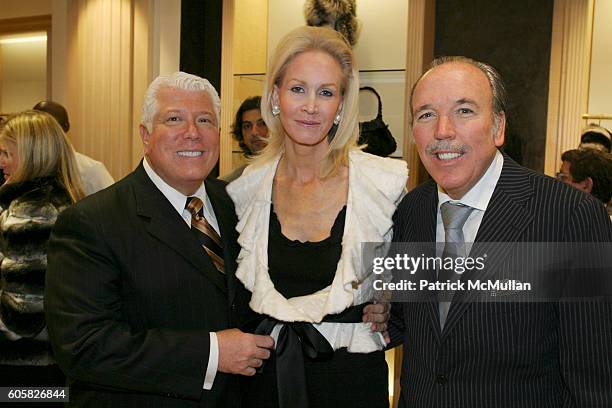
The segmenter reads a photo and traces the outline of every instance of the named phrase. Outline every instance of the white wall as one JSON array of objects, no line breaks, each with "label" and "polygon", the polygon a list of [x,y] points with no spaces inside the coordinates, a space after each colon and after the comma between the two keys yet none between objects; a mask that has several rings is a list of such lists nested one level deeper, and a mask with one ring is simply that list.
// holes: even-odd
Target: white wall
[{"label": "white wall", "polygon": [[288,32],[294,28],[304,25],[305,21],[302,10],[303,0],[268,0],[268,18],[267,22],[268,42],[267,48],[268,52],[268,59],[281,38]]},{"label": "white wall", "polygon": [[[36,43],[0,44],[0,61],[2,78],[0,78],[0,112],[16,112],[31,108],[35,103],[48,97],[47,93],[46,72],[47,61],[46,42]],[[46,15],[52,15],[52,0],[0,0],[0,20]]]},{"label": "white wall", "polygon": [[44,15],[51,15],[52,21],[50,44],[51,53],[50,60],[46,62],[51,65],[51,94],[47,96],[45,91],[45,96],[61,103],[66,103],[66,68],[67,63],[66,56],[66,12],[68,0],[0,0],[0,19],[8,19],[30,17]]},{"label": "white wall", "polygon": [[51,61],[47,61],[51,64],[51,92],[50,99],[62,104],[66,104],[67,100],[67,75],[66,71],[67,63],[67,0],[52,0],[51,56]]},{"label": "white wall", "polygon": [[181,18],[181,0],[154,0],[154,12],[153,23],[151,28],[152,34],[152,48],[151,53],[153,68],[152,76],[154,77],[160,74],[166,74],[178,71],[180,63],[180,40]]},{"label": "white wall", "polygon": [[[360,70],[373,70],[404,69],[406,52],[408,0],[357,0],[357,17],[361,24],[361,31],[359,39],[355,47],[355,52]],[[269,0],[268,11],[268,47],[269,53],[274,49],[281,37],[294,28],[305,25],[303,10],[304,0]]]},{"label": "white wall", "polygon": [[[588,114],[601,114],[612,115],[612,23],[612,1],[608,0],[595,0],[591,69],[588,109]],[[612,131],[612,120],[601,121],[601,125]]]},{"label": "white wall", "polygon": [[4,82],[1,86],[1,95],[2,105],[0,111],[1,112],[6,114],[19,112],[30,109],[39,101],[46,99],[46,81],[17,81],[15,82]]},{"label": "white wall", "polygon": [[[68,63],[67,20],[68,0],[0,0],[0,19],[7,19],[28,17],[40,15],[52,15],[52,34],[50,39],[51,59],[51,93],[50,98],[61,103],[65,104],[67,100],[67,89],[68,85],[66,68]],[[153,0],[152,15],[150,16],[152,40],[150,47],[152,76],[177,71],[179,67],[180,47],[180,20],[181,0]]]},{"label": "white wall", "polygon": [[405,69],[406,63],[408,0],[357,0],[357,17],[362,22],[362,27],[359,40],[355,47],[355,52],[360,70],[390,70]]},{"label": "white wall", "polygon": [[[30,109],[38,102],[47,98],[47,40],[37,40],[32,42],[10,43],[0,43],[0,113],[12,113]],[[44,36],[44,31],[16,36],[5,36],[0,38],[20,37],[25,39],[33,35]]]}]

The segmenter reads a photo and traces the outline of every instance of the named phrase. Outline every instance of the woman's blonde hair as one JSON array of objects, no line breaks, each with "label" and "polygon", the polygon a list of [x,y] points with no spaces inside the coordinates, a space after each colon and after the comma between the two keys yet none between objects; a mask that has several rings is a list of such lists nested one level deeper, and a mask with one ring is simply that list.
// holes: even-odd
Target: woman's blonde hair
[{"label": "woman's blonde hair", "polygon": [[349,45],[342,35],[332,29],[321,27],[308,27],[304,26],[296,29],[287,34],[278,44],[270,60],[261,105],[261,113],[269,129],[270,134],[267,147],[254,160],[255,165],[272,160],[284,151],[284,140],[286,135],[278,116],[272,114],[273,95],[274,85],[280,86],[288,66],[296,56],[304,52],[313,51],[322,51],[334,58],[340,65],[343,76],[341,87],[342,102],[341,119],[338,125],[332,126],[328,137],[330,141],[329,149],[321,166],[320,175],[326,177],[332,174],[340,167],[348,164],[348,154],[350,150],[356,148],[359,134],[358,113],[358,101],[359,85],[358,72],[352,51]]},{"label": "woman's blonde hair", "polygon": [[76,202],[84,197],[73,148],[57,121],[50,115],[44,112],[30,110],[11,116],[6,122],[0,133],[0,141],[14,143],[16,147],[18,158],[18,165],[8,181],[10,183],[17,183],[33,179],[38,177],[55,176],[66,189],[72,201]]}]

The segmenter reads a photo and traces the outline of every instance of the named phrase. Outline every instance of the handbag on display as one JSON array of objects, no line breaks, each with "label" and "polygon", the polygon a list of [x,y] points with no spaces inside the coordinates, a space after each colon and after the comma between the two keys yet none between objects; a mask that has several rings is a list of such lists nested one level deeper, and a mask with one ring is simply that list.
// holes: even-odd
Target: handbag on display
[{"label": "handbag on display", "polygon": [[388,156],[396,150],[397,144],[389,129],[387,124],[383,121],[382,112],[382,102],[379,94],[374,88],[367,86],[360,88],[360,91],[370,91],[376,95],[378,102],[378,112],[376,118],[369,121],[361,122],[359,123],[360,133],[358,144],[361,145],[366,144],[367,146],[363,151],[379,156],[384,157]]}]

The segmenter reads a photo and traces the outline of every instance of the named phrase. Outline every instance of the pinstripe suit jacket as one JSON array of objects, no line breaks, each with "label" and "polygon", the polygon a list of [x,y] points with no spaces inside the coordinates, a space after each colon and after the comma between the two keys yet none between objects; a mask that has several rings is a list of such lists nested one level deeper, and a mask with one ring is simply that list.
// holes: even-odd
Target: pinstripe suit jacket
[{"label": "pinstripe suit jacket", "polygon": [[225,192],[225,182],[206,180],[206,191],[212,203],[223,240],[226,276],[217,271],[188,226],[146,174],[141,164],[134,172],[109,188],[86,198],[62,214],[55,225],[50,241],[48,259],[46,310],[49,332],[57,360],[69,378],[72,405],[101,406],[181,406],[229,407],[239,398],[236,377],[217,372],[212,391],[202,390],[209,354],[209,332],[239,326],[243,311],[248,309],[249,294],[234,277],[238,250],[235,227],[237,221],[232,202]]},{"label": "pinstripe suit jacket", "polygon": [[[450,309],[444,329],[440,331],[437,302],[395,303],[389,327],[393,345],[403,341],[404,353],[402,369],[400,407],[522,407],[612,407],[612,305],[608,303],[490,303],[456,302],[457,297],[471,295],[457,292]],[[504,242],[504,248],[518,242],[612,242],[612,227],[602,205],[587,195],[546,176],[524,169],[505,155],[503,170],[477,234],[476,242]],[[436,182],[428,181],[412,191],[404,198],[395,215],[394,242],[434,242],[438,199]]]}]

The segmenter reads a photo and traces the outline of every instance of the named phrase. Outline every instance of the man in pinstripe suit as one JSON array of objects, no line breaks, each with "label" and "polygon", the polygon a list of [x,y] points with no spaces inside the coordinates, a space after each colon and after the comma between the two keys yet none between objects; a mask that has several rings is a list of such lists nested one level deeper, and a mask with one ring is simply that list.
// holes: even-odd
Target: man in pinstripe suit
[{"label": "man in pinstripe suit", "polygon": [[[470,291],[457,291],[443,320],[438,300],[393,304],[390,326],[392,344],[404,343],[400,407],[612,407],[612,303],[590,301],[574,302],[512,302],[484,303],[470,302]],[[434,61],[413,87],[410,103],[415,140],[421,160],[433,179],[414,189],[402,200],[395,217],[394,242],[445,242],[445,233],[440,208],[447,201],[472,208],[462,229],[466,242],[496,242],[509,249],[519,242],[612,242],[612,226],[602,206],[586,194],[570,188],[550,178],[523,168],[497,149],[503,145],[506,120],[504,87],[498,73],[488,65],[462,57],[444,57]]]},{"label": "man in pinstripe suit", "polygon": [[[145,157],[132,173],[112,186],[85,199],[63,212],[55,225],[49,244],[45,306],[49,333],[57,361],[69,379],[71,405],[93,407],[234,407],[240,404],[239,377],[231,374],[253,375],[274,345],[271,337],[244,333],[238,329],[248,314],[249,294],[234,276],[238,251],[235,210],[222,181],[206,179],[219,157],[219,95],[207,80],[187,73],[178,72],[156,77],[146,92],[140,129]],[[204,249],[192,224],[192,214],[185,208],[194,196],[203,203],[202,216],[218,234],[223,248],[222,269]]]}]

